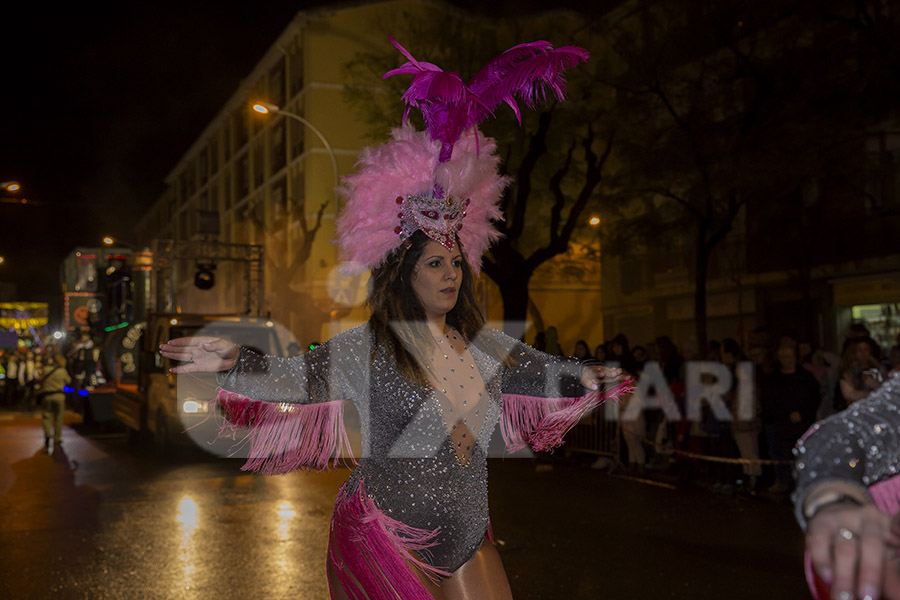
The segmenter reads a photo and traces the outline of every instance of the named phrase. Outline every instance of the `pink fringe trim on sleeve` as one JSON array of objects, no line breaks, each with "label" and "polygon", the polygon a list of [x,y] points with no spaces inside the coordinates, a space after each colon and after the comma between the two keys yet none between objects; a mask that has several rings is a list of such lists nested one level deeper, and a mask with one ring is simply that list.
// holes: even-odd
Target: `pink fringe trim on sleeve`
[{"label": "pink fringe trim on sleeve", "polygon": [[546,398],[509,394],[503,396],[503,408],[500,425],[502,434],[508,451],[515,452],[529,445],[536,451],[550,450],[562,444],[564,436],[580,419],[583,415],[605,402],[633,392],[633,381],[629,380],[620,384],[614,388],[603,392],[590,392],[582,397],[572,398]]},{"label": "pink fringe trim on sleeve", "polygon": [[434,581],[449,576],[448,572],[432,566],[415,555],[437,544],[435,540],[439,529],[429,531],[408,526],[389,517],[375,505],[374,501],[366,495],[363,482],[352,496],[344,496],[342,489],[332,520],[328,558],[336,576],[346,594],[353,600],[433,600],[431,595],[410,567],[418,569]]},{"label": "pink fringe trim on sleeve", "polygon": [[242,469],[255,471],[267,474],[279,474],[298,469],[311,470],[327,470],[331,466],[329,462],[333,455],[336,461],[341,457],[348,457],[351,463],[356,464],[343,422],[343,403],[338,401],[310,404],[287,404],[256,401],[236,393],[221,390],[215,400],[222,408],[226,416],[225,422],[220,426],[219,436],[223,437],[229,433],[233,437],[238,429],[250,428],[250,432],[245,442],[249,443],[249,457]]}]

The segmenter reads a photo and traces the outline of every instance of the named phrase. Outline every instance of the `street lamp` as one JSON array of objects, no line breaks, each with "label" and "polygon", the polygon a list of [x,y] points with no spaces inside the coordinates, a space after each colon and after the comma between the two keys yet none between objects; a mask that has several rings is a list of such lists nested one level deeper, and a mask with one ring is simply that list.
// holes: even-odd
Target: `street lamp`
[{"label": "street lamp", "polygon": [[110,247],[115,246],[119,246],[128,248],[134,251],[134,245],[119,239],[114,238],[110,236],[106,236],[103,239],[103,244]]},{"label": "street lamp", "polygon": [[332,164],[334,176],[335,189],[338,184],[338,168],[335,154],[330,144],[320,130],[308,120],[294,113],[282,109],[278,106],[270,103],[262,102],[258,102],[253,105],[253,110],[262,114],[274,113],[295,119],[310,129],[320,140],[329,154]]},{"label": "street lamp", "polygon": [[20,191],[21,187],[19,183],[15,181],[9,181],[5,182],[0,182],[0,188],[1,188],[9,192],[15,192]]}]

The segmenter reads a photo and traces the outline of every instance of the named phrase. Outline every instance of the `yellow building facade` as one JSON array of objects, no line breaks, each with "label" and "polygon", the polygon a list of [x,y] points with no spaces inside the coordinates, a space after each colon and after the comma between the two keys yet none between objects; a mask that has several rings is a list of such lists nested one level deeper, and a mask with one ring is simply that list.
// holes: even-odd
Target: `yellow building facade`
[{"label": "yellow building facade", "polygon": [[[248,312],[248,285],[262,287],[261,312],[290,329],[302,344],[319,341],[366,320],[365,277],[347,279],[340,277],[334,225],[341,201],[334,191],[336,179],[353,172],[358,152],[372,141],[365,139],[366,126],[344,97],[345,67],[359,52],[386,47],[389,24],[426,11],[457,9],[428,2],[400,0],[373,4],[299,12],[166,178],[166,190],[138,226],[139,242],[159,248],[162,240],[181,240],[193,243],[190,258],[177,259],[161,280],[159,271],[154,287],[168,286],[175,301],[150,304],[154,310],[213,313]],[[574,250],[555,267],[549,266],[533,279],[530,340],[537,329],[553,325],[559,329],[564,351],[571,352],[575,339],[586,338],[591,345],[601,340],[599,259],[590,277],[564,278],[564,261],[578,259]],[[262,252],[262,275],[250,277],[246,263],[203,257],[205,240],[220,244],[259,245]],[[494,326],[502,326],[502,305],[496,286],[484,277],[478,286],[487,318]],[[198,289],[193,280],[198,265],[215,263],[216,284],[208,290]],[[289,114],[259,114],[251,109],[258,102],[276,105]],[[328,143],[328,149],[317,133],[300,121],[308,121]]]}]

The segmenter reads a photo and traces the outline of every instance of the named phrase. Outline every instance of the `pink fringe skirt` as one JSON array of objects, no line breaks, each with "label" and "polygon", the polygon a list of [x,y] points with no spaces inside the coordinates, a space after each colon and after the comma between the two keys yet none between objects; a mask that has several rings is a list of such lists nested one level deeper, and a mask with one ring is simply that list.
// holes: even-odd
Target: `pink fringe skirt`
[{"label": "pink fringe skirt", "polygon": [[[423,561],[418,555],[436,544],[437,529],[430,531],[411,527],[389,517],[375,505],[374,501],[366,495],[364,485],[361,481],[354,494],[347,494],[341,489],[332,519],[327,559],[345,593],[353,600],[431,600],[432,596],[420,580],[414,569],[420,571],[434,582],[450,574]],[[331,589],[331,597],[335,599],[335,590]]]}]

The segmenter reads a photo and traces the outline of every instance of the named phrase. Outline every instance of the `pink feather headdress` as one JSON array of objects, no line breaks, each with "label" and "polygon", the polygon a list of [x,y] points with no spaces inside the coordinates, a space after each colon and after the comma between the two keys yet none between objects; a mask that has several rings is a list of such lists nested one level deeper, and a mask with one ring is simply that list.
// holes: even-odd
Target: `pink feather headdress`
[{"label": "pink feather headdress", "polygon": [[[417,229],[451,250],[457,237],[466,259],[477,275],[480,271],[481,256],[500,235],[491,222],[503,218],[497,203],[510,179],[499,175],[495,141],[478,133],[477,125],[490,117],[501,102],[510,105],[521,123],[517,95],[531,109],[551,93],[559,100],[565,99],[565,71],[588,58],[587,50],[572,46],[555,49],[544,40],[515,46],[489,62],[466,85],[458,74],[447,72],[430,63],[418,61],[391,37],[392,44],[409,60],[402,66],[383,75],[413,74],[413,81],[403,97],[407,105],[403,126],[393,130],[390,139],[378,147],[363,149],[356,174],[346,177],[341,191],[347,202],[336,224],[342,258],[350,263],[344,269],[351,272],[377,267]],[[412,106],[421,109],[427,127],[425,132],[418,132],[405,120]]]}]

